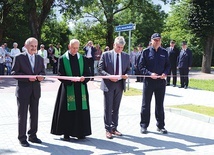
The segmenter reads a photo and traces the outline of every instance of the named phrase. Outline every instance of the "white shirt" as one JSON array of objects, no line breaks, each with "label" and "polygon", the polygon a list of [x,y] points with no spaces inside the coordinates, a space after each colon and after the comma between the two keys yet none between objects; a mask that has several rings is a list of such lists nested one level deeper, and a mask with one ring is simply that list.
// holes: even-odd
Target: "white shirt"
[{"label": "white shirt", "polygon": [[5,51],[6,50],[1,47],[0,48],[0,63],[4,63],[5,59],[5,53],[6,55]]},{"label": "white shirt", "polygon": [[88,58],[92,58],[91,50],[92,52],[91,47],[88,46],[86,47],[87,53],[86,57]]},{"label": "white shirt", "polygon": [[16,56],[21,53],[19,49],[17,48],[15,49],[14,47],[11,51],[11,52],[10,56],[14,58]]},{"label": "white shirt", "polygon": [[44,49],[42,52],[41,48],[38,52],[39,56],[40,54],[45,60],[47,57],[47,50]]},{"label": "white shirt", "polygon": [[26,52],[27,50],[24,45],[22,48],[22,52]]}]

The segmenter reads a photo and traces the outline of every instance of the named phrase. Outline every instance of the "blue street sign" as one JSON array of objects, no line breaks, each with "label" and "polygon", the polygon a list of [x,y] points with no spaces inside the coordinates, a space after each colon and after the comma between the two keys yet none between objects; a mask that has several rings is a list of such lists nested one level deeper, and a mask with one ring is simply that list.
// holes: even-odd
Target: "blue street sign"
[{"label": "blue street sign", "polygon": [[123,25],[120,25],[115,27],[115,31],[117,32],[124,31],[128,31],[136,29],[135,28],[135,24],[127,24]]}]

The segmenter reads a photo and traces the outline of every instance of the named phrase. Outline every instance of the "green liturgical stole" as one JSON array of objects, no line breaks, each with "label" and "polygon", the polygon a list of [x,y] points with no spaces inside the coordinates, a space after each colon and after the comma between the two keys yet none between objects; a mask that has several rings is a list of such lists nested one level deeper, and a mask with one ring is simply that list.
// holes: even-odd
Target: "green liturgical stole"
[{"label": "green liturgical stole", "polygon": [[[74,90],[74,85],[72,84],[73,85],[66,86],[67,92],[67,109],[68,111],[72,111],[76,110],[76,102]],[[69,56],[67,59],[66,54],[66,52],[63,56],[63,61],[66,74],[66,75],[71,76],[73,75],[72,72],[69,60]],[[83,110],[88,109],[86,98],[86,88],[84,84],[82,82],[81,85],[82,101],[82,108]],[[84,64],[82,55],[78,55],[80,56],[78,60],[80,69],[80,74],[82,77],[83,73]]]}]

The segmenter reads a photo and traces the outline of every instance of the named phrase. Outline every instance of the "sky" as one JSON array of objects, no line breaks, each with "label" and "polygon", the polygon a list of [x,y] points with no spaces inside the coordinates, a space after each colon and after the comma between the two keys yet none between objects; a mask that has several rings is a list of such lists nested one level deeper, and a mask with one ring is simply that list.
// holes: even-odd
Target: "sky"
[{"label": "sky", "polygon": [[160,0],[153,0],[151,1],[155,4],[160,4],[162,6],[162,10],[164,10],[167,14],[170,10],[170,5],[168,4],[165,5],[164,2],[163,2]]}]

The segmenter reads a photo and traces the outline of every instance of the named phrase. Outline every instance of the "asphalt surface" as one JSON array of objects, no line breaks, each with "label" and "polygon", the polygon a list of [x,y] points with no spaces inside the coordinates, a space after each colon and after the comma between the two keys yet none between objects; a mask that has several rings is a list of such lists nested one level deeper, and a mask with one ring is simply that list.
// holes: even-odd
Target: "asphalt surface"
[{"label": "asphalt surface", "polygon": [[[110,140],[105,137],[105,133],[103,117],[104,108],[103,107],[103,92],[99,89],[100,79],[96,79],[88,83],[90,103],[92,134],[83,140],[78,140],[74,138],[69,142],[63,141],[59,138],[63,137],[50,134],[51,123],[56,96],[60,82],[55,79],[47,78],[42,84],[42,96],[40,100],[39,113],[39,127],[37,136],[44,142],[41,144],[30,143],[30,147],[26,148],[20,146],[17,137],[18,130],[17,127],[17,109],[15,91],[16,80],[10,79],[2,79],[0,83],[0,139],[0,155],[11,155],[15,154],[20,155],[76,155],[87,155],[92,154],[97,155],[136,154],[142,155],[146,154],[150,155],[172,155],[176,154],[193,155],[214,155],[214,118],[190,112],[183,110],[173,109],[169,107],[170,105],[187,104],[205,105],[207,106],[214,107],[214,92],[204,91],[191,88],[191,82],[190,84],[190,88],[186,89],[176,87],[168,86],[167,85],[165,99],[165,126],[169,133],[164,136],[156,131],[156,121],[154,115],[154,99],[152,99],[151,120],[150,125],[148,128],[149,134],[140,134],[140,113],[142,96],[123,96],[120,109],[118,130],[124,134],[121,138],[116,136]],[[212,79],[213,75],[200,74],[193,72],[190,78],[201,78]],[[129,87],[136,88],[142,90],[143,83],[136,83],[134,79],[130,79]]]}]

